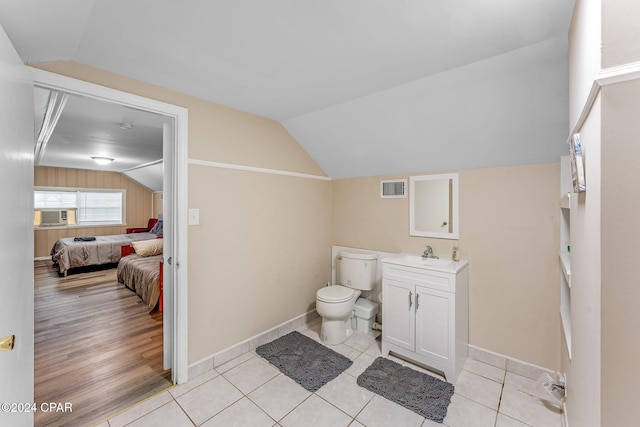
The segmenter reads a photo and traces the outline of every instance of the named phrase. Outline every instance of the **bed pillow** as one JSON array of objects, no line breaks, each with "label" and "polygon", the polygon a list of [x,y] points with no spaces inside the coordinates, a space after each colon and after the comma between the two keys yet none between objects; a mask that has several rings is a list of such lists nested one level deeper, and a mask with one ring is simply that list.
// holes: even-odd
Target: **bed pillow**
[{"label": "bed pillow", "polygon": [[163,222],[160,218],[149,232],[155,234],[159,236],[162,236],[163,234]]},{"label": "bed pillow", "polygon": [[137,255],[143,257],[158,255],[163,253],[163,239],[153,239],[149,240],[135,241],[131,243]]}]

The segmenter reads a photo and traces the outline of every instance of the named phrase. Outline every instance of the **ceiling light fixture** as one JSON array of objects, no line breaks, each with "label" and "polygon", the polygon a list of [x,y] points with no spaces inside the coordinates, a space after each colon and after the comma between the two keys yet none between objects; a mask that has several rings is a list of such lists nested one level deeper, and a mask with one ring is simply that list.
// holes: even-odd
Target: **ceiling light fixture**
[{"label": "ceiling light fixture", "polygon": [[102,165],[107,165],[114,161],[115,160],[113,158],[103,157],[94,156],[96,157],[91,157],[97,164]]},{"label": "ceiling light fixture", "polygon": [[129,130],[133,128],[133,123],[123,122],[120,124],[120,128],[124,130]]}]

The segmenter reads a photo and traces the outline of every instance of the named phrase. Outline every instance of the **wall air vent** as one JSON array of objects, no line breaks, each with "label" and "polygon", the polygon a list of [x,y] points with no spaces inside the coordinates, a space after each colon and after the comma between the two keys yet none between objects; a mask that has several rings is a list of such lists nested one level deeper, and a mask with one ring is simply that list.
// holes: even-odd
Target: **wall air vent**
[{"label": "wall air vent", "polygon": [[380,180],[380,198],[407,198],[407,179],[400,179],[396,180]]}]

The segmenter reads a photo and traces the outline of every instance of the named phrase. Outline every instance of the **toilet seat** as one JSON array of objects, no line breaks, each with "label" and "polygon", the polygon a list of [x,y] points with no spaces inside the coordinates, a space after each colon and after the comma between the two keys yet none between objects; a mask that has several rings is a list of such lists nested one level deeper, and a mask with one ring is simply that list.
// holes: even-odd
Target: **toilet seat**
[{"label": "toilet seat", "polygon": [[352,299],[355,291],[353,289],[339,285],[335,285],[333,286],[327,286],[322,288],[317,291],[316,295],[318,300],[323,302],[332,303],[337,303],[349,301],[351,299]]}]

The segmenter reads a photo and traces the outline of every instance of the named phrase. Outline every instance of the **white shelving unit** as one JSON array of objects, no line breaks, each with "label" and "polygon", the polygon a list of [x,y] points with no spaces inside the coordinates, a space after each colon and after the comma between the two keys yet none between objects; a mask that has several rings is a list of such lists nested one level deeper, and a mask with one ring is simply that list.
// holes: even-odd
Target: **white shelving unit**
[{"label": "white shelving unit", "polygon": [[571,359],[572,346],[571,343],[571,281],[570,238],[570,216],[572,193],[572,181],[570,160],[569,156],[561,156],[561,173],[559,209],[560,209],[560,247],[559,256],[561,268],[560,281],[560,315],[562,324],[562,328],[567,348],[569,359]]}]

